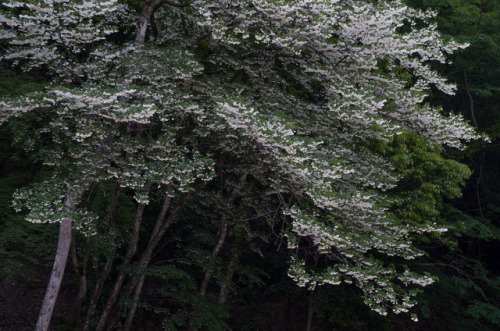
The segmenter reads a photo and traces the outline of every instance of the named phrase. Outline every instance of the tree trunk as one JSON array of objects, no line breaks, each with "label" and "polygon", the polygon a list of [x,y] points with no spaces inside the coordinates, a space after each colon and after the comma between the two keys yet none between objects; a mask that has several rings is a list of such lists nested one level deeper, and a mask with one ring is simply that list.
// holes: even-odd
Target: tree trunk
[{"label": "tree trunk", "polygon": [[[181,212],[185,204],[204,187],[207,183],[203,183],[194,192],[189,192],[179,204],[172,212],[161,226],[153,231],[151,236],[147,247],[141,257],[139,264],[142,270],[148,266],[153,254],[154,250],[167,230],[173,223],[177,217]],[[129,296],[133,292],[138,282],[137,278],[132,279],[127,288],[128,288],[126,292]]]},{"label": "tree trunk", "polygon": [[151,18],[156,8],[160,6],[160,0],[146,0],[139,20],[136,36],[136,41],[140,43],[144,43],[146,35],[147,28],[151,20]]},{"label": "tree trunk", "polygon": [[[141,275],[139,279],[137,287],[135,290],[133,302],[132,306],[129,311],[127,317],[123,331],[130,330],[137,307],[141,292],[145,276],[146,275]],[[150,237],[149,243],[151,243],[153,239],[157,236],[165,219],[168,209],[170,205],[171,198],[167,195],[164,200],[161,210],[156,222],[155,227]]]},{"label": "tree trunk", "polygon": [[[221,249],[224,244],[227,233],[228,226],[228,222],[226,217],[222,217],[222,227],[218,242],[214,249],[212,253],[212,257],[214,258],[217,256]],[[208,286],[210,280],[213,273],[213,269],[210,269],[206,271],[205,276],[201,285],[200,290],[200,295],[205,297]]]},{"label": "tree trunk", "polygon": [[91,248],[90,247],[90,242],[91,241],[87,240],[87,248],[83,260],[81,264],[78,262],[78,258],[76,250],[76,242],[74,234],[72,237],[71,253],[75,272],[79,280],[79,290],[77,294],[73,311],[71,316],[70,316],[68,324],[73,325],[77,322],[80,315],[82,306],[86,295],[87,289],[87,266]]},{"label": "tree trunk", "polygon": [[134,295],[132,307],[130,308],[126,321],[124,325],[123,331],[130,331],[135,314],[137,308],[141,293],[145,277],[145,275],[141,275],[138,282]]},{"label": "tree trunk", "polygon": [[226,274],[226,278],[221,286],[219,293],[219,303],[225,303],[227,299],[228,289],[230,283],[231,283],[236,267],[239,257],[241,246],[242,239],[238,236],[235,240],[234,246],[231,258],[227,268]]},{"label": "tree trunk", "polygon": [[[102,331],[106,324],[109,315],[119,295],[120,290],[123,284],[125,277],[125,273],[123,270],[119,272],[117,279],[103,311],[101,317],[95,331]],[[139,237],[140,227],[142,217],[146,204],[142,203],[138,205],[134,221],[134,225],[132,237],[129,246],[129,248],[124,259],[122,266],[127,266],[136,252]],[[151,183],[147,182],[145,186],[147,191],[149,191],[151,187]]]},{"label": "tree trunk", "polygon": [[[218,242],[214,249],[212,253],[213,259],[217,256],[225,242],[226,237],[228,228],[228,220],[226,216],[223,216],[221,223],[222,227]],[[213,270],[208,269],[206,273],[200,288],[200,295],[205,297],[208,286],[210,280],[213,273]],[[228,202],[230,204],[232,204],[236,198],[240,193],[241,188],[245,183],[247,178],[247,174],[244,174],[240,179],[240,184],[234,189],[232,194]]]},{"label": "tree trunk", "polygon": [[[160,214],[154,229],[151,234],[147,247],[140,259],[139,264],[140,269],[144,269],[148,266],[153,254],[154,250],[167,230],[180,214],[185,204],[203,188],[208,183],[204,182],[197,187],[194,191],[187,193],[179,204],[170,214],[164,222],[160,222],[160,219],[165,217],[170,202],[170,198],[166,197]],[[139,279],[137,278],[132,278],[124,291],[123,297],[129,297],[138,285]],[[121,309],[117,306],[113,313],[110,325],[113,326],[118,319],[118,315]],[[133,314],[135,314],[135,309],[133,309],[131,318],[133,321]]]},{"label": "tree trunk", "polygon": [[[176,7],[185,7],[190,6],[190,3],[184,3],[181,1],[178,2],[166,0],[146,0],[140,17],[137,29],[136,36],[136,42],[143,43],[145,42],[147,28],[150,23],[154,24],[153,19],[154,21],[154,13],[161,5],[165,4]],[[157,35],[157,31],[154,31],[155,35]],[[153,29],[157,29],[154,26]]]},{"label": "tree trunk", "polygon": [[[71,237],[72,223],[72,218],[64,218],[60,224],[58,244],[50,279],[48,284],[43,302],[39,314],[37,323],[35,329],[37,331],[44,331],[48,330],[52,315],[64,274],[64,272],[71,244],[72,236]],[[75,208],[75,199],[68,193],[65,199],[65,204],[72,212]]]},{"label": "tree trunk", "polygon": [[[314,289],[311,289],[309,295],[309,301],[308,312],[307,327],[306,331],[310,331],[312,330],[313,310],[313,303]],[[319,254],[316,250],[314,257],[314,267],[316,268],[318,264],[319,258]]]},{"label": "tree trunk", "polygon": [[105,266],[102,272],[98,276],[98,281],[91,299],[87,313],[84,326],[82,331],[88,331],[90,327],[90,320],[93,316],[104,285],[104,283],[110,272],[113,262],[113,258],[108,258]]},{"label": "tree trunk", "polygon": [[115,222],[115,212],[121,191],[121,187],[119,183],[118,183],[115,188],[114,192],[106,211],[108,221],[109,229],[111,236],[109,245],[110,251],[110,256],[107,256],[106,265],[100,273],[96,266],[97,279],[97,283],[89,304],[85,321],[83,331],[88,331],[90,326],[90,320],[93,316],[105,282],[111,271],[114,259],[115,248],[114,245],[116,235]]}]

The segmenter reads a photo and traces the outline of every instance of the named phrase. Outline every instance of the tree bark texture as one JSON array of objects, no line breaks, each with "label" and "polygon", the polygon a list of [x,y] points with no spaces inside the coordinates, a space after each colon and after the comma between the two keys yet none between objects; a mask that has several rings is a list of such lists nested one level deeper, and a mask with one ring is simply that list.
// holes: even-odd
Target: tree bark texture
[{"label": "tree bark texture", "polygon": [[147,28],[151,20],[152,16],[154,12],[161,4],[161,0],[147,0],[144,5],[139,21],[137,29],[136,38],[136,42],[143,43],[145,42]]},{"label": "tree bark texture", "polygon": [[48,330],[49,325],[62,281],[71,243],[71,236],[72,218],[64,218],[60,224],[58,246],[48,286],[47,287],[43,302],[42,307],[39,313],[38,319],[35,330],[38,331],[44,331]]},{"label": "tree bark texture", "polygon": [[[214,259],[218,254],[224,245],[227,234],[228,226],[228,221],[227,216],[223,216],[221,223],[221,232],[217,243],[213,250],[212,255]],[[200,295],[205,296],[211,278],[213,273],[212,268],[206,271],[204,278],[200,287]],[[236,198],[240,193],[240,189],[246,183],[247,174],[244,174],[240,179],[240,185],[235,188],[228,202],[232,204]]]},{"label": "tree bark texture", "polygon": [[[135,290],[132,307],[129,310],[126,321],[124,327],[124,331],[130,330],[133,320],[136,311],[142,288],[144,281],[145,275],[141,275],[139,279],[138,284]],[[149,245],[152,241],[158,234],[165,219],[168,209],[170,205],[171,197],[166,196],[163,203],[162,208],[156,222],[155,227],[151,235]]]},{"label": "tree bark texture", "polygon": [[90,327],[90,321],[93,316],[104,285],[106,278],[108,277],[112,267],[113,262],[113,258],[108,258],[105,266],[102,272],[98,273],[98,281],[94,290],[90,303],[87,313],[84,326],[82,331],[88,331]]},{"label": "tree bark texture", "polygon": [[[62,281],[71,244],[72,237],[71,234],[73,220],[70,218],[65,218],[60,222],[58,244],[50,279],[46,291],[35,329],[37,331],[44,331],[48,330],[55,305]],[[65,204],[72,212],[75,208],[75,199],[68,193],[65,199]]]},{"label": "tree bark texture", "polygon": [[[143,269],[147,267],[152,257],[154,251],[167,229],[172,225],[175,220],[180,214],[183,208],[190,199],[197,194],[200,190],[204,188],[207,183],[205,182],[200,185],[194,191],[187,193],[181,201],[174,210],[173,210],[162,224],[152,232],[148,245],[143,253],[139,262],[140,269]],[[129,296],[134,290],[137,285],[138,279],[134,277],[131,281],[127,287],[126,296]]]}]

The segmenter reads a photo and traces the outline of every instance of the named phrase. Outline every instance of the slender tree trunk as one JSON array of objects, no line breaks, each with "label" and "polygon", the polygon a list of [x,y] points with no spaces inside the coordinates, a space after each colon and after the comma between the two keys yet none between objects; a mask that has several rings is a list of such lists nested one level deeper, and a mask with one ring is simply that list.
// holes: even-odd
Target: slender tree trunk
[{"label": "slender tree trunk", "polygon": [[[310,290],[309,297],[308,315],[307,324],[307,331],[311,331],[312,330],[313,310],[314,288],[313,290]],[[314,267],[317,267],[319,259],[319,254],[316,250],[314,257]]]},{"label": "slender tree trunk", "polygon": [[113,262],[113,258],[108,258],[105,266],[102,272],[98,273],[98,281],[94,290],[89,306],[83,329],[83,331],[88,331],[90,327],[90,321],[93,316],[104,285],[106,279],[109,275]]},{"label": "slender tree trunk", "polygon": [[[165,4],[176,7],[186,7],[191,5],[187,1],[185,4],[182,0],[178,2],[174,1],[166,0],[146,0],[139,20],[136,35],[136,42],[143,43],[145,42],[147,28],[150,23],[155,24],[152,22],[154,13],[159,7]],[[155,33],[157,36],[157,31]],[[154,29],[157,27],[153,27]]]},{"label": "slender tree trunk", "polygon": [[[195,191],[187,193],[183,199],[179,204],[170,214],[165,221],[158,229],[158,231],[154,230],[150,238],[148,245],[140,259],[139,265],[142,270],[148,266],[153,254],[154,250],[167,230],[173,223],[180,214],[182,210],[186,203],[204,187],[207,183],[202,183]],[[138,283],[138,279],[134,277],[129,284],[127,292],[129,296],[133,292]]]},{"label": "slender tree trunk", "polygon": [[235,246],[234,246],[230,261],[228,265],[226,273],[226,277],[223,283],[220,288],[219,295],[219,303],[225,303],[227,299],[228,289],[230,283],[231,283],[236,267],[239,257],[240,251],[240,247],[242,239],[237,237],[235,241]]},{"label": "slender tree trunk", "polygon": [[[218,242],[215,247],[212,253],[213,260],[217,256],[221,249],[225,241],[228,226],[228,222],[226,217],[222,217],[222,227]],[[200,287],[200,296],[205,296],[211,278],[213,273],[213,269],[208,269],[205,274],[204,278]],[[188,327],[188,331],[191,331],[195,328],[192,321],[196,319],[196,316],[193,316],[189,323]]]},{"label": "slender tree trunk", "polygon": [[[179,204],[177,206],[170,214],[163,223],[159,222],[160,216],[158,219],[155,228],[152,233],[147,247],[141,257],[139,264],[140,269],[144,269],[148,266],[153,254],[154,250],[167,230],[173,223],[180,214],[186,203],[202,189],[206,186],[207,182],[203,182],[193,191],[186,194]],[[123,298],[129,297],[136,288],[140,279],[136,278],[132,278],[127,285],[123,293]],[[110,326],[113,326],[117,322],[119,313],[121,309],[118,305],[111,315],[112,315]],[[167,211],[170,200],[166,196],[160,217],[162,213]],[[133,316],[135,313],[135,308],[130,317],[133,321]]]},{"label": "slender tree trunk", "polygon": [[237,233],[234,241],[233,246],[231,257],[227,269],[226,273],[226,277],[220,289],[219,294],[219,303],[225,303],[227,299],[228,292],[228,288],[232,280],[239,258],[244,240],[242,233]]},{"label": "slender tree trunk", "polygon": [[136,35],[136,41],[140,43],[144,43],[146,35],[147,28],[151,20],[151,18],[155,10],[159,7],[161,2],[158,0],[147,0],[144,5],[141,14],[138,24]]},{"label": "slender tree trunk", "polygon": [[[96,331],[102,331],[106,324],[109,315],[119,295],[120,290],[123,284],[125,277],[125,273],[123,270],[119,272],[117,279],[103,311],[100,319],[96,328]],[[138,205],[134,222],[133,232],[129,247],[123,262],[121,266],[127,266],[136,252],[139,236],[140,226],[142,219],[142,217],[146,204],[142,203]],[[151,187],[151,183],[147,181],[146,186],[146,190],[149,191]]]},{"label": "slender tree trunk", "polygon": [[106,211],[111,239],[109,245],[110,252],[110,256],[107,256],[106,262],[105,266],[100,273],[97,269],[97,283],[90,301],[83,329],[83,331],[88,331],[90,326],[90,320],[93,316],[105,282],[111,271],[114,259],[114,255],[115,251],[114,244],[116,235],[115,222],[115,213],[122,186],[118,183],[115,188],[114,192]]},{"label": "slender tree trunk", "polygon": [[135,290],[133,301],[133,304],[128,313],[126,321],[123,328],[123,331],[130,331],[140,297],[142,289],[144,283],[145,275],[141,275],[139,279],[138,284]]},{"label": "slender tree trunk", "polygon": [[475,116],[474,109],[474,100],[471,93],[470,92],[468,83],[467,70],[467,66],[465,62],[461,62],[463,63],[464,72],[465,90],[468,96],[470,104],[470,111],[472,119],[473,122],[476,127],[478,126],[477,123]]},{"label": "slender tree trunk", "polygon": [[[214,249],[212,253],[212,257],[214,258],[217,256],[225,242],[228,226],[228,220],[226,216],[223,216],[221,223],[222,227],[218,242]],[[205,274],[204,278],[200,287],[200,295],[205,297],[208,286],[210,280],[214,270],[209,269]],[[240,193],[241,187],[246,183],[247,174],[244,174],[240,179],[240,184],[234,190],[229,200],[229,204],[232,204],[236,198]]]},{"label": "slender tree trunk", "polygon": [[[71,244],[72,218],[64,218],[60,223],[58,244],[50,279],[46,291],[35,329],[37,331],[44,331],[48,330],[52,315],[63,278],[66,264]],[[72,211],[75,209],[75,198],[68,193],[65,199],[65,204],[68,209]]]},{"label": "slender tree trunk", "polygon": [[[221,249],[224,244],[227,233],[228,225],[228,221],[226,217],[222,217],[222,223],[221,234],[220,234],[218,242],[214,249],[212,253],[212,257],[214,258],[217,256]],[[200,288],[200,295],[205,297],[208,286],[210,280],[213,273],[213,269],[210,269],[206,271],[203,281]]]},{"label": "slender tree trunk", "polygon": [[[124,331],[130,330],[136,310],[142,289],[143,284],[145,275],[141,275],[139,279],[138,284],[135,290],[132,307],[130,309],[128,313],[124,328]],[[150,237],[150,243],[158,234],[165,219],[168,209],[170,205],[171,198],[167,195],[164,200],[161,210],[156,222],[155,227]]]},{"label": "slender tree trunk", "polygon": [[90,253],[90,242],[91,241],[87,240],[87,248],[83,259],[81,265],[78,261],[78,258],[76,248],[76,242],[74,234],[72,237],[71,254],[76,274],[79,280],[79,290],[76,297],[74,306],[72,314],[69,319],[69,325],[73,325],[77,322],[80,315],[82,306],[86,295],[87,289],[87,268],[88,260]]}]

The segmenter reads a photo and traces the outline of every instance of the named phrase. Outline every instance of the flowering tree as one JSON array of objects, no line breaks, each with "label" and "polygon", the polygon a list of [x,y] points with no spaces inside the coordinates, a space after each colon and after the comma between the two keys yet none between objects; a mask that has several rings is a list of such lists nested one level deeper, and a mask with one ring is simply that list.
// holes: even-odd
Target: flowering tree
[{"label": "flowering tree", "polygon": [[[171,211],[167,219],[163,210],[139,266],[147,267],[155,246],[184,204],[224,167],[237,178],[254,181],[266,189],[259,193],[276,197],[277,207],[291,223],[286,235],[291,254],[289,275],[300,285],[312,289],[321,284],[355,283],[364,293],[366,303],[379,313],[408,311],[419,288],[433,282],[431,275],[420,275],[387,260],[394,256],[403,261],[416,258],[423,253],[412,245],[412,235],[447,231],[432,220],[414,222],[401,218],[389,208],[397,198],[395,191],[402,174],[387,153],[373,144],[390,145],[401,135],[417,134],[433,149],[438,150],[444,146],[461,149],[465,141],[482,138],[458,116],[446,116],[424,102],[431,87],[451,94],[454,88],[429,67],[432,61],[445,62],[444,54],[465,46],[441,40],[432,23],[433,13],[409,9],[399,1],[304,0],[196,1],[186,2],[147,0],[139,16],[114,1],[10,1],[3,4],[0,38],[9,44],[1,59],[8,64],[21,66],[26,70],[43,69],[51,83],[47,90],[16,100],[3,100],[0,121],[39,119],[37,131],[19,132],[17,139],[26,149],[35,151],[54,175],[50,179],[17,192],[15,208],[28,210],[29,221],[70,223],[91,237],[95,231],[91,223],[97,218],[80,203],[81,197],[98,183],[111,182],[133,191],[138,205],[133,232],[124,263],[129,264],[135,255],[142,214],[149,201],[151,188],[157,186]],[[121,271],[96,329],[103,329],[116,302],[126,275]],[[325,262],[324,268],[310,263],[303,247],[308,242]],[[123,295],[129,295],[142,284],[132,278]],[[136,17],[138,28],[133,36],[130,17]],[[66,257],[71,236],[60,234],[66,238]],[[49,314],[39,328],[48,328]]]}]

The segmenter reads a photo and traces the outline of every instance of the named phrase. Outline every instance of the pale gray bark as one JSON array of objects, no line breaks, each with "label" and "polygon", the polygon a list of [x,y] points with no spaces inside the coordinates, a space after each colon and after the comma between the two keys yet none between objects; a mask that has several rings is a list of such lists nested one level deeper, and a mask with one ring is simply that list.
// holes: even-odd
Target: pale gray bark
[{"label": "pale gray bark", "polygon": [[155,10],[155,8],[159,6],[159,0],[148,0],[147,2],[146,0],[139,20],[136,36],[136,41],[140,43],[144,43],[145,41],[147,28],[150,22],[151,18],[152,15]]},{"label": "pale gray bark", "polygon": [[[71,244],[72,236],[71,237],[72,223],[72,218],[65,218],[60,222],[58,244],[50,279],[46,291],[35,329],[37,331],[44,331],[48,330],[55,305],[62,281]],[[68,193],[65,199],[65,204],[72,212],[75,208],[75,199]]]}]

